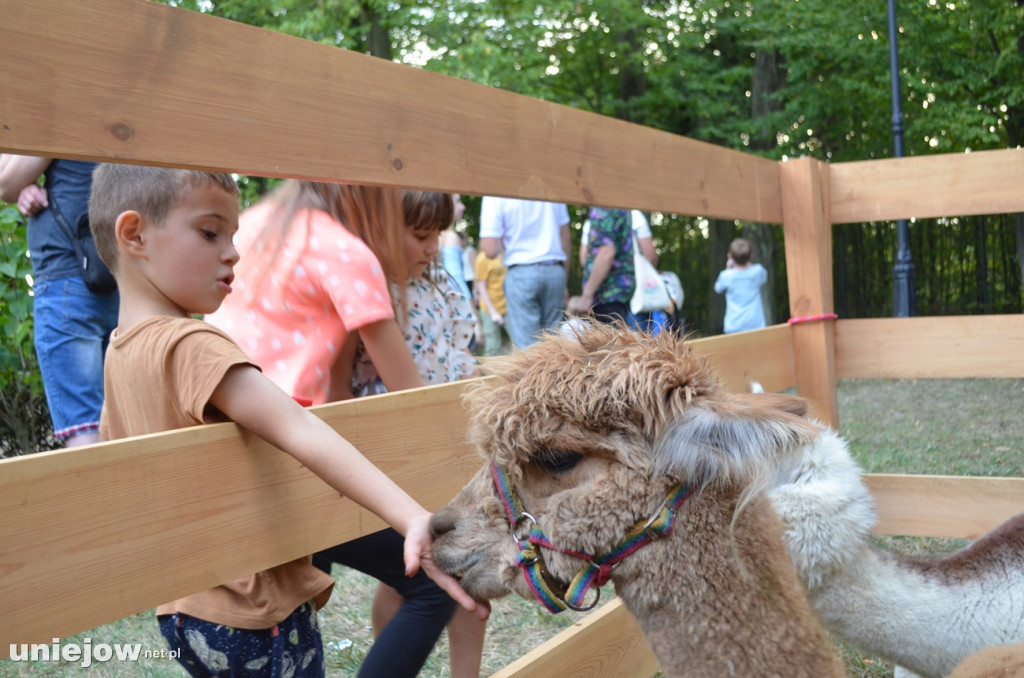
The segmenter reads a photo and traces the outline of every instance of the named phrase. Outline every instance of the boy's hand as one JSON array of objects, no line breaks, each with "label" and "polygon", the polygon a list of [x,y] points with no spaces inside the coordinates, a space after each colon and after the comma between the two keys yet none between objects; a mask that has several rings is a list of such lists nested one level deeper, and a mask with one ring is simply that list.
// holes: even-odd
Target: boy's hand
[{"label": "boy's hand", "polygon": [[489,603],[475,600],[464,590],[456,579],[440,570],[433,560],[432,539],[429,528],[430,513],[410,521],[404,544],[404,558],[407,576],[412,576],[421,565],[426,574],[455,600],[461,606],[482,620],[486,620],[491,612]]}]

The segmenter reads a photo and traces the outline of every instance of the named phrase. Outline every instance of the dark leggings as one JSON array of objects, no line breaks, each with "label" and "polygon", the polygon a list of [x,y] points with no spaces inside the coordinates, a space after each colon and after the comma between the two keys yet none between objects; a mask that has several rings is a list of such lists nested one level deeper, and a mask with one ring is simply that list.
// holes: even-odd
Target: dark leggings
[{"label": "dark leggings", "polygon": [[403,557],[404,538],[392,529],[386,529],[313,554],[313,564],[330,575],[331,563],[338,563],[360,571],[396,589],[403,599],[402,606],[376,639],[358,673],[359,678],[412,678],[418,674],[457,606],[453,599],[419,569],[413,577],[405,577]]},{"label": "dark leggings", "polygon": [[610,302],[604,303],[594,304],[590,310],[595,320],[603,323],[614,324],[617,320],[627,324],[630,313],[628,305],[623,302]]}]

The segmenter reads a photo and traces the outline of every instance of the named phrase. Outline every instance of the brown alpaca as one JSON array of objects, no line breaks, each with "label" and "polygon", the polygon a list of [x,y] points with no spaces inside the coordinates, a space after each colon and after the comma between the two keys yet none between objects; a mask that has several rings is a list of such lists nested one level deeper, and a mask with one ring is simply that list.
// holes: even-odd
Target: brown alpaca
[{"label": "brown alpaca", "polygon": [[[581,554],[596,556],[598,563],[658,512],[679,482],[686,488],[671,531],[630,553],[604,574],[635,617],[667,676],[693,678],[750,677],[821,678],[845,676],[831,643],[811,609],[783,545],[780,524],[764,494],[781,469],[817,432],[799,416],[753,398],[723,394],[707,362],[667,333],[655,337],[600,325],[573,337],[552,337],[492,364],[497,378],[483,383],[467,397],[472,416],[470,435],[488,463],[449,505],[434,516],[435,557],[439,566],[458,577],[470,595],[487,600],[514,592],[531,599],[537,587],[526,580],[529,572],[556,598],[567,598],[574,578],[591,572]],[[515,516],[517,540],[510,538],[510,520],[495,488],[503,471],[509,485],[530,517]],[[516,566],[521,553],[541,555],[533,569]],[[526,539],[533,518],[540,542]]]},{"label": "brown alpaca", "polygon": [[1024,643],[1007,646],[997,646],[988,648],[968,657],[950,674],[949,678],[1019,678],[1024,675]]}]

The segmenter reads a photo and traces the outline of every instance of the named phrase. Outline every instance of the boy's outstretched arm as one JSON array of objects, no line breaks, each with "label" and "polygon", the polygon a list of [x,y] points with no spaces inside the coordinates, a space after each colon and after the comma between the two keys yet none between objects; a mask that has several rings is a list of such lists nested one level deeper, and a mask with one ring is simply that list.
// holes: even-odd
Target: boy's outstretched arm
[{"label": "boy's outstretched arm", "polygon": [[230,369],[211,396],[210,403],[236,423],[291,455],[336,490],[377,515],[405,537],[405,560],[407,574],[413,574],[419,566],[461,605],[484,620],[489,613],[488,606],[472,599],[453,578],[441,572],[433,563],[429,527],[430,513],[404,491],[345,439],[320,419],[299,405],[286,393],[254,367],[241,364]]}]

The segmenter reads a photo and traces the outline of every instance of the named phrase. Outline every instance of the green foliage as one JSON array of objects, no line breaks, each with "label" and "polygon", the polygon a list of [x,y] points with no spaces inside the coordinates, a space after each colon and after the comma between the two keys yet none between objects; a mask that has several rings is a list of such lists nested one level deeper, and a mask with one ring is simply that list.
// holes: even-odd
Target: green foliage
[{"label": "green foliage", "polygon": [[32,297],[27,277],[31,272],[30,262],[27,256],[26,227],[23,218],[13,206],[0,203],[0,456],[11,456],[53,448],[52,431],[41,378],[33,347]]},{"label": "green foliage", "polygon": [[[918,314],[929,316],[983,314],[1007,314],[1024,312],[1024,290],[1021,267],[1014,254],[1018,237],[1018,215],[994,215],[985,217],[925,219],[910,224],[910,248],[915,260],[915,280]],[[874,222],[865,224],[844,224],[833,227],[833,251],[836,311],[842,317],[877,317],[891,314],[893,305],[892,271],[895,261],[897,232],[895,225],[889,222]]]},{"label": "green foliage", "polygon": [[242,175],[237,177],[237,181],[240,192],[240,206],[243,209],[257,202],[264,195],[269,192],[280,183],[280,180],[272,178],[249,176]]},{"label": "green foliage", "polygon": [[373,48],[374,31],[388,31],[397,26],[409,27],[411,31],[417,24],[420,11],[412,1],[388,2],[380,0],[214,0],[164,0],[166,4],[210,14],[235,21],[301,37],[321,43],[390,58],[390,53],[384,54]]}]

